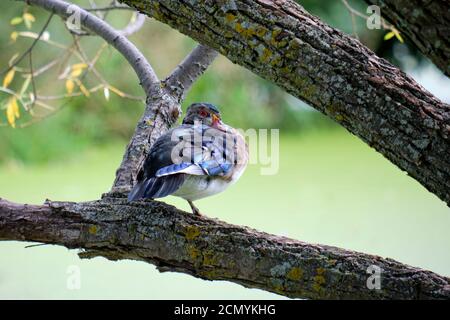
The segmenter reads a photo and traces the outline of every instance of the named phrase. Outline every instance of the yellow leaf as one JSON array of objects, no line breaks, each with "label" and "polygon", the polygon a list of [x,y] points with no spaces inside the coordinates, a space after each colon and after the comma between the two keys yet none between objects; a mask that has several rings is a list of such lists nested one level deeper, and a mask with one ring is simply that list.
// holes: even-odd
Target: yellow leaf
[{"label": "yellow leaf", "polygon": [[73,70],[78,69],[84,69],[88,67],[89,66],[85,63],[78,63],[73,65],[72,64],[72,68]]},{"label": "yellow leaf", "polygon": [[23,20],[23,18],[21,17],[16,17],[14,18],[10,21],[10,22],[11,25],[15,25],[20,24]]},{"label": "yellow leaf", "polygon": [[11,99],[11,103],[14,114],[14,115],[16,118],[20,118],[20,113],[19,108],[16,97],[12,97]]},{"label": "yellow leaf", "polygon": [[78,68],[77,69],[73,69],[70,74],[70,77],[75,78],[81,75],[81,74],[83,70],[84,69]]},{"label": "yellow leaf", "polygon": [[394,30],[394,33],[396,37],[399,41],[399,42],[404,43],[404,41],[400,34],[397,30]]},{"label": "yellow leaf", "polygon": [[8,123],[12,126],[11,127],[15,128],[15,117],[14,108],[11,102],[11,99],[9,99],[6,108],[6,115]]},{"label": "yellow leaf", "polygon": [[32,25],[32,24],[35,20],[34,16],[29,13],[24,13],[23,15],[23,19],[25,24],[28,29],[31,29]]},{"label": "yellow leaf", "polygon": [[19,34],[17,34],[19,33],[15,31],[11,33],[10,37],[13,42],[15,42],[17,39]]},{"label": "yellow leaf", "polygon": [[7,88],[14,78],[15,73],[15,69],[13,68],[8,72],[3,80],[3,87]]},{"label": "yellow leaf", "polygon": [[68,79],[65,84],[66,88],[66,90],[69,95],[72,94],[74,88],[74,84],[73,80],[69,79]]},{"label": "yellow leaf", "polygon": [[395,33],[392,31],[389,32],[385,34],[387,35],[384,36],[384,40],[388,40],[394,37]]},{"label": "yellow leaf", "polygon": [[82,73],[84,69],[88,67],[89,66],[85,63],[78,63],[71,66],[72,71],[70,75],[72,77],[78,77]]},{"label": "yellow leaf", "polygon": [[109,86],[109,89],[121,97],[125,97],[125,93],[124,93],[118,89],[112,86]]},{"label": "yellow leaf", "polygon": [[32,22],[35,22],[35,18],[32,14],[28,13],[24,13],[23,15],[23,19],[26,20],[28,20]]},{"label": "yellow leaf", "polygon": [[84,69],[88,67],[89,66],[85,63],[78,63],[71,66],[72,72],[71,70],[70,76],[74,78],[78,77],[82,73]]}]

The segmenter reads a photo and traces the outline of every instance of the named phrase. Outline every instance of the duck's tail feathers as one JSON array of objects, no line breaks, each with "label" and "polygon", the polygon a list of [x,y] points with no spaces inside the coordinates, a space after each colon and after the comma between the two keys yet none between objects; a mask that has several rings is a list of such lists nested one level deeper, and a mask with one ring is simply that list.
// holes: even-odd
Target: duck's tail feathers
[{"label": "duck's tail feathers", "polygon": [[131,191],[128,196],[128,201],[134,201],[139,199],[148,198],[148,199],[164,197],[173,193],[180,188],[183,183],[185,179],[185,174],[174,174],[169,176],[155,177],[147,178],[139,182],[135,185]]}]

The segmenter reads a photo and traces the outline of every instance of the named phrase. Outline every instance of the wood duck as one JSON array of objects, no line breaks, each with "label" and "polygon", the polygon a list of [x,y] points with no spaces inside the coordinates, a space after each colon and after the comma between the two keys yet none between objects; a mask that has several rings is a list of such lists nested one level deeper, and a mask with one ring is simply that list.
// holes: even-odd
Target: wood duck
[{"label": "wood duck", "polygon": [[137,177],[137,183],[129,193],[128,200],[132,201],[145,198],[151,199],[164,197],[168,195],[178,196],[188,201],[194,214],[200,215],[198,208],[194,205],[193,201],[219,193],[238,180],[245,169],[248,161],[248,148],[243,136],[235,129],[222,122],[220,113],[217,107],[208,103],[193,103],[188,109],[181,125],[170,130],[157,139],[151,148]]}]

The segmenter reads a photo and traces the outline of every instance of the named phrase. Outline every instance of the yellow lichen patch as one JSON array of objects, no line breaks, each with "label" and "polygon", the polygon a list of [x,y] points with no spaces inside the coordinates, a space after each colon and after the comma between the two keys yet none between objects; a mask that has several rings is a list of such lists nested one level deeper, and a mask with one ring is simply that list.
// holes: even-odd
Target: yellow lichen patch
[{"label": "yellow lichen patch", "polygon": [[200,229],[196,226],[188,226],[185,233],[185,236],[187,240],[193,240],[199,236],[200,234]]},{"label": "yellow lichen patch", "polygon": [[97,233],[98,229],[99,228],[95,225],[91,225],[88,230],[89,233],[94,235],[95,234]]},{"label": "yellow lichen patch", "polygon": [[287,279],[291,280],[296,281],[300,280],[303,276],[303,272],[300,268],[296,267],[294,267],[290,269],[290,271],[286,274]]},{"label": "yellow lichen patch", "polygon": [[287,74],[291,73],[291,69],[287,66],[286,66],[282,68],[281,69],[282,74]]},{"label": "yellow lichen patch", "polygon": [[280,33],[281,33],[281,29],[277,29],[272,32],[271,41],[270,41],[272,45],[276,46],[278,41],[277,38]]},{"label": "yellow lichen patch", "polygon": [[217,260],[218,260],[216,255],[215,255],[213,251],[209,250],[204,252],[203,253],[203,265],[207,266],[211,266],[217,264]]},{"label": "yellow lichen patch", "polygon": [[279,294],[283,295],[285,291],[283,286],[279,284],[274,287],[274,291]]},{"label": "yellow lichen patch", "polygon": [[317,89],[315,85],[309,84],[310,85],[306,85],[302,90],[302,94],[307,98],[311,98],[317,93]]},{"label": "yellow lichen patch", "polygon": [[332,103],[326,106],[326,110],[329,115],[333,117],[333,115],[335,119],[340,122],[344,120],[344,115],[342,115],[339,111],[340,108],[339,105]]},{"label": "yellow lichen patch", "polygon": [[235,26],[235,30],[239,33],[241,33],[245,30],[244,29],[241,24],[242,23],[237,22]]},{"label": "yellow lichen patch", "polygon": [[230,31],[225,31],[223,34],[224,37],[227,38],[231,38],[235,35]]},{"label": "yellow lichen patch", "polygon": [[235,25],[235,29],[237,32],[245,37],[250,37],[255,34],[255,30],[254,30],[251,28],[245,28],[241,23],[237,22]]},{"label": "yellow lichen patch", "polygon": [[267,29],[263,27],[258,26],[255,32],[256,35],[261,38],[265,36],[263,35],[266,35],[267,31]]},{"label": "yellow lichen patch", "polygon": [[337,260],[335,259],[330,259],[329,262],[329,264],[333,266],[337,264]]},{"label": "yellow lichen patch", "polygon": [[198,250],[195,246],[191,245],[188,245],[187,247],[187,251],[191,259],[196,260],[200,255],[200,250]]},{"label": "yellow lichen patch", "polygon": [[272,59],[272,61],[270,62],[272,66],[281,66],[282,64],[282,58],[279,56],[275,57],[277,58]]},{"label": "yellow lichen patch", "polygon": [[206,268],[206,270],[202,270],[198,272],[205,278],[213,280],[214,279],[234,278],[236,276],[235,273],[227,269],[215,268]]},{"label": "yellow lichen patch", "polygon": [[272,55],[272,53],[269,49],[265,48],[264,48],[261,57],[260,55],[260,60],[265,63],[266,61],[267,63]]},{"label": "yellow lichen patch", "polygon": [[236,16],[231,13],[227,13],[225,17],[226,21],[229,23],[233,22],[236,18]]},{"label": "yellow lichen patch", "polygon": [[321,268],[319,268],[315,271],[317,271],[317,275],[314,278],[314,282],[312,287],[313,289],[314,290],[318,292],[321,290],[322,290],[322,286],[325,282],[325,276],[324,278],[325,269]]}]

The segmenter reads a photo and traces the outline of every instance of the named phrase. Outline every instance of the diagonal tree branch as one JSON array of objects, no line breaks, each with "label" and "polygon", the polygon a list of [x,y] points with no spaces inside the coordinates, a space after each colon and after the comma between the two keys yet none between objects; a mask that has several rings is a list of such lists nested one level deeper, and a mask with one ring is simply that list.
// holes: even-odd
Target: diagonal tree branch
[{"label": "diagonal tree branch", "polygon": [[[227,280],[252,288],[258,288],[294,298],[337,299],[450,299],[450,279],[431,272],[408,266],[393,260],[328,246],[311,244],[267,234],[246,227],[234,226],[217,220],[192,215],[160,202],[148,201],[128,203],[125,198],[106,198],[102,200],[82,203],[50,202],[40,206],[16,204],[0,199],[0,240],[34,241],[86,249],[79,254],[83,259],[102,256],[112,260],[127,259],[139,260],[155,264],[160,271],[173,271],[186,273],[206,280]],[[380,289],[369,289],[367,283],[371,274],[368,269],[381,270]]]},{"label": "diagonal tree branch", "polygon": [[217,50],[232,61],[275,83],[293,95],[305,101],[339,123],[360,138],[418,181],[450,206],[450,106],[440,101],[400,70],[385,60],[378,57],[358,41],[327,25],[304,10],[301,6],[290,0],[235,0],[231,2],[209,1],[194,2],[186,0],[120,0],[130,6],[171,26],[201,43]]},{"label": "diagonal tree branch", "polygon": [[193,84],[204,72],[217,56],[218,54],[215,50],[203,45],[198,45],[175,69],[168,78],[164,81],[167,88],[179,101],[183,100],[185,95]]}]

